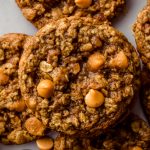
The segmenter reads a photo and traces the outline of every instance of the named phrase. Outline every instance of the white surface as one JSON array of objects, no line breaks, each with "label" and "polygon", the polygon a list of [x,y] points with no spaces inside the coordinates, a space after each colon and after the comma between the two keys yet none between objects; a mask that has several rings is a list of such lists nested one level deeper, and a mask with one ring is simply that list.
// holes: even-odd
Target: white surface
[{"label": "white surface", "polygon": [[[0,0],[0,35],[7,33],[25,33],[31,35],[32,35],[37,31],[34,26],[25,19],[22,15],[19,9],[15,3],[15,0]],[[134,38],[132,32],[132,25],[134,22],[138,13],[143,7],[146,3],[146,0],[126,0],[127,2],[127,13],[126,13],[115,20],[113,23],[114,26],[124,33],[131,43],[135,46],[135,43]],[[16,146],[7,146],[0,144],[0,150],[38,150],[34,141],[32,143]],[[134,112],[139,115],[145,119],[139,104],[139,102],[137,102],[135,108],[134,107]]]}]

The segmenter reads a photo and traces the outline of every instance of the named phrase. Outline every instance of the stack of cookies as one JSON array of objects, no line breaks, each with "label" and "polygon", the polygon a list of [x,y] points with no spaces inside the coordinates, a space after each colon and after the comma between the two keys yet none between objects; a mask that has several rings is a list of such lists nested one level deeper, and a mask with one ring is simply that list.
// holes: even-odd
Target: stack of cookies
[{"label": "stack of cookies", "polygon": [[[149,5],[140,14],[134,26],[135,37],[137,42],[137,46],[144,64],[144,72],[140,68],[140,59],[136,50],[129,42],[125,36],[111,25],[111,20],[116,16],[121,13],[125,5],[125,0],[16,0],[24,16],[30,21],[40,30],[33,36],[11,33],[0,37],[0,134],[0,142],[6,144],[23,144],[35,140],[40,150],[143,150],[150,150],[150,128],[147,123],[137,116],[131,113],[131,109],[136,101],[135,96],[140,91],[140,81],[144,79],[143,95],[141,100],[149,118],[150,118],[150,97],[149,78],[148,80],[150,66],[149,61],[149,53],[150,49],[149,42],[149,34],[150,30],[149,21]],[[57,132],[57,137],[52,140],[48,135],[52,131]],[[142,78],[139,76],[142,71]]]}]

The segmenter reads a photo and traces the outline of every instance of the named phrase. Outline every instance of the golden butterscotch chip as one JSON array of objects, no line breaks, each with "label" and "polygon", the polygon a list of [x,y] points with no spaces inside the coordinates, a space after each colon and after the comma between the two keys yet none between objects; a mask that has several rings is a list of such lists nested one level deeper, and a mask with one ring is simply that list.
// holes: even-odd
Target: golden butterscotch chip
[{"label": "golden butterscotch chip", "polygon": [[54,85],[52,81],[50,80],[43,80],[38,84],[37,89],[38,93],[41,97],[48,98],[52,96],[54,89]]},{"label": "golden butterscotch chip", "polygon": [[29,99],[25,100],[25,103],[28,108],[34,110],[36,106],[37,103],[36,100],[31,98],[32,99]]},{"label": "golden butterscotch chip", "polygon": [[26,106],[26,105],[24,100],[19,100],[21,101],[17,101],[10,103],[7,104],[7,109],[12,110],[19,112],[21,112],[25,110]]},{"label": "golden butterscotch chip", "polygon": [[85,102],[87,106],[95,108],[99,107],[104,103],[104,99],[105,99],[103,94],[100,92],[96,90],[90,89],[90,90],[86,96],[85,97]]},{"label": "golden butterscotch chip", "polygon": [[98,52],[97,52],[93,54],[88,58],[87,66],[88,65],[89,70],[94,71],[96,71],[101,68],[99,67],[102,67],[103,63],[104,65],[105,60],[104,56]]},{"label": "golden butterscotch chip", "polygon": [[45,128],[41,121],[39,121],[36,117],[32,117],[28,119],[27,119],[25,123],[25,126],[29,133],[36,136],[42,136],[44,132]]},{"label": "golden butterscotch chip", "polygon": [[132,147],[128,150],[144,150],[142,148],[138,146],[133,146],[135,147]]},{"label": "golden butterscotch chip", "polygon": [[81,8],[86,8],[90,6],[92,2],[92,0],[75,0],[76,5]]},{"label": "golden butterscotch chip", "polygon": [[0,85],[6,85],[7,84],[9,80],[9,76],[5,74],[1,71],[0,72]]},{"label": "golden butterscotch chip", "polygon": [[47,138],[43,138],[36,140],[37,145],[40,150],[49,150],[53,148],[53,140],[49,137],[45,137]]},{"label": "golden butterscotch chip", "polygon": [[114,67],[123,68],[127,68],[129,64],[128,63],[128,59],[124,52],[122,51],[121,51],[114,57],[116,58],[112,58],[109,63],[110,67]]}]

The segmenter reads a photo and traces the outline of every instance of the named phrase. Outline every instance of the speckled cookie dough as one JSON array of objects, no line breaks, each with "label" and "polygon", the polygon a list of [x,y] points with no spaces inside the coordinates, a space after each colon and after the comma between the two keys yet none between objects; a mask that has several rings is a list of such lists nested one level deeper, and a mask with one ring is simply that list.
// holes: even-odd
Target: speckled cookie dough
[{"label": "speckled cookie dough", "polygon": [[149,85],[145,85],[143,88],[143,94],[141,100],[143,104],[144,111],[146,115],[149,122],[150,122],[150,86]]},{"label": "speckled cookie dough", "polygon": [[1,110],[0,113],[0,143],[9,144],[21,144],[25,143],[30,142],[44,135],[45,127],[40,120],[39,120],[35,117],[31,115],[30,110],[22,111],[24,112],[19,113],[15,111],[3,110]]},{"label": "speckled cookie dough", "polygon": [[150,7],[149,5],[145,7],[138,15],[137,20],[134,25],[133,28],[134,33],[137,46],[137,48],[141,56],[143,62],[145,66],[147,66],[148,69],[150,69]]},{"label": "speckled cookie dough", "polygon": [[142,75],[142,80],[141,78],[143,85],[142,86],[141,93],[142,91],[141,96],[141,101],[143,108],[144,111],[146,115],[149,122],[150,124],[150,71],[149,70],[144,68]]},{"label": "speckled cookie dough", "polygon": [[101,20],[107,19],[111,19],[112,18],[122,11],[125,4],[125,0],[16,0],[16,1],[18,5],[21,9],[24,16],[30,21],[38,28],[40,28],[42,27],[49,22],[50,22],[51,19],[58,19],[63,17],[76,15],[77,16],[87,16],[96,17]]},{"label": "speckled cookie dough", "polygon": [[128,107],[132,100],[135,91],[138,87],[139,83],[138,77],[140,69],[139,68],[139,59],[135,50],[133,47],[123,35],[115,29],[106,23],[100,23],[91,18],[76,18],[73,17],[69,18],[65,18],[58,21],[54,21],[42,28],[30,41],[26,42],[25,50],[20,62],[19,73],[19,79],[22,93],[28,106],[43,123],[52,130],[63,132],[70,135],[91,136],[101,133],[111,125],[115,123],[124,112],[127,111]]},{"label": "speckled cookie dough", "polygon": [[39,136],[43,135],[45,128],[42,122],[35,117],[28,115],[31,114],[27,110],[26,104],[21,95],[18,79],[18,68],[21,55],[23,50],[23,46],[27,37],[26,35],[20,34],[8,34],[0,37],[0,142],[4,143],[5,144],[20,144],[25,143],[31,141],[37,137],[35,136]]},{"label": "speckled cookie dough", "polygon": [[79,150],[125,150],[149,150],[150,146],[150,128],[147,123],[138,117],[134,115],[130,115],[127,119],[120,124],[116,126],[116,127],[112,129],[107,131],[105,134],[95,138],[96,139],[87,139],[73,138],[62,135],[59,136],[55,139],[54,144],[54,150],[74,150],[72,149]]},{"label": "speckled cookie dough", "polygon": [[25,104],[23,100],[22,99],[20,92],[18,80],[18,68],[20,59],[23,49],[23,45],[25,41],[27,36],[22,34],[8,34],[0,37],[0,110],[5,108],[9,110],[14,110],[19,112],[25,109]]},{"label": "speckled cookie dough", "polygon": [[54,141],[54,145],[53,150],[93,150],[95,149],[92,149],[91,144],[91,143],[90,139],[85,139],[81,138],[83,139],[70,137],[60,134],[62,135],[59,135]]},{"label": "speckled cookie dough", "polygon": [[150,146],[150,128],[148,124],[143,120],[137,116],[132,114],[128,117],[128,118],[118,125],[112,129],[108,130],[108,132],[97,139],[94,139],[92,142],[92,146],[93,146],[98,149],[101,148],[105,150],[149,150]]}]

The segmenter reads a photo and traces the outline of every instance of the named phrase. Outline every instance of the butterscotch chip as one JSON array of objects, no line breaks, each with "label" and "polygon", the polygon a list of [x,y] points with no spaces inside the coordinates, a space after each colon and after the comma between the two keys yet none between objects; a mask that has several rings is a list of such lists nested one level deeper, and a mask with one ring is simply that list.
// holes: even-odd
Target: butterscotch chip
[{"label": "butterscotch chip", "polygon": [[99,107],[104,103],[104,99],[105,99],[103,94],[100,92],[96,90],[90,89],[88,93],[85,97],[85,102],[87,106],[95,108]]},{"label": "butterscotch chip", "polygon": [[105,57],[99,53],[98,52],[93,54],[88,58],[87,66],[88,64],[89,70],[94,71],[99,71],[97,70],[101,68],[99,67],[102,67],[105,61]]},{"label": "butterscotch chip", "polygon": [[29,109],[34,110],[36,107],[37,101],[34,99],[27,99],[25,102],[26,105]]},{"label": "butterscotch chip", "polygon": [[7,104],[6,108],[12,111],[13,111],[13,110],[18,112],[22,112],[26,109],[26,105],[24,100],[19,100],[21,101],[17,101],[10,103]]},{"label": "butterscotch chip", "polygon": [[79,7],[82,8],[86,8],[90,6],[92,2],[92,0],[75,0],[75,4]]},{"label": "butterscotch chip", "polygon": [[135,147],[131,147],[130,150],[144,150],[142,148],[138,146],[133,146]]},{"label": "butterscotch chip", "polygon": [[37,145],[40,150],[49,150],[53,148],[53,140],[50,138],[44,138],[36,140]]},{"label": "butterscotch chip", "polygon": [[9,77],[7,75],[0,71],[0,85],[6,85],[9,81]]},{"label": "butterscotch chip", "polygon": [[25,123],[25,126],[28,131],[31,135],[39,136],[43,135],[43,133],[45,129],[45,128],[41,121],[39,121],[36,117],[32,117],[32,118],[27,119]]},{"label": "butterscotch chip", "polygon": [[[54,141],[54,150],[74,149],[78,149],[87,150],[87,149],[92,150],[149,150],[150,144],[150,128],[148,124],[140,118],[132,114],[130,114],[125,120],[116,126],[110,129],[104,134],[97,137],[91,138],[87,138],[71,137],[64,135],[60,134]],[[133,122],[137,124],[139,124],[139,128],[138,132],[135,132],[131,126],[131,125]]]},{"label": "butterscotch chip", "polygon": [[53,19],[58,19],[68,16],[66,17],[73,16],[80,16],[85,17],[85,16],[97,18],[102,21],[107,19],[111,20],[110,19],[122,12],[123,9],[125,5],[125,0],[71,0],[67,1],[61,0],[45,0],[47,1],[39,0],[41,1],[33,0],[16,0],[16,1],[22,12],[25,17],[34,24],[37,28],[41,28]]},{"label": "butterscotch chip", "polygon": [[128,59],[126,55],[125,56],[124,52],[120,51],[115,57],[111,59],[109,63],[110,67],[114,67],[123,68],[121,69],[125,68],[124,69],[128,67]]},{"label": "butterscotch chip", "polygon": [[[122,34],[105,22],[102,23],[92,18],[81,18],[71,17],[69,18],[64,18],[57,21],[53,21],[37,32],[37,34],[26,43],[24,52],[20,61],[19,72],[19,79],[21,87],[21,90],[26,101],[33,100],[36,104],[34,110],[40,120],[47,124],[47,127],[53,130],[62,132],[69,135],[88,136],[95,136],[101,133],[110,126],[115,123],[122,114],[128,109],[134,95],[139,85],[139,73],[140,71],[139,66],[140,62],[136,51],[133,47]],[[119,62],[117,67],[110,67],[109,62],[116,57]],[[45,69],[41,69],[41,63],[45,65]],[[97,42],[92,42],[95,38]],[[122,60],[117,57],[121,56]],[[40,86],[41,82],[45,83]]]},{"label": "butterscotch chip", "polygon": [[50,80],[44,80],[40,81],[40,82],[37,87],[38,94],[42,97],[47,98],[51,97],[53,93],[54,89],[54,85],[52,81]]}]

